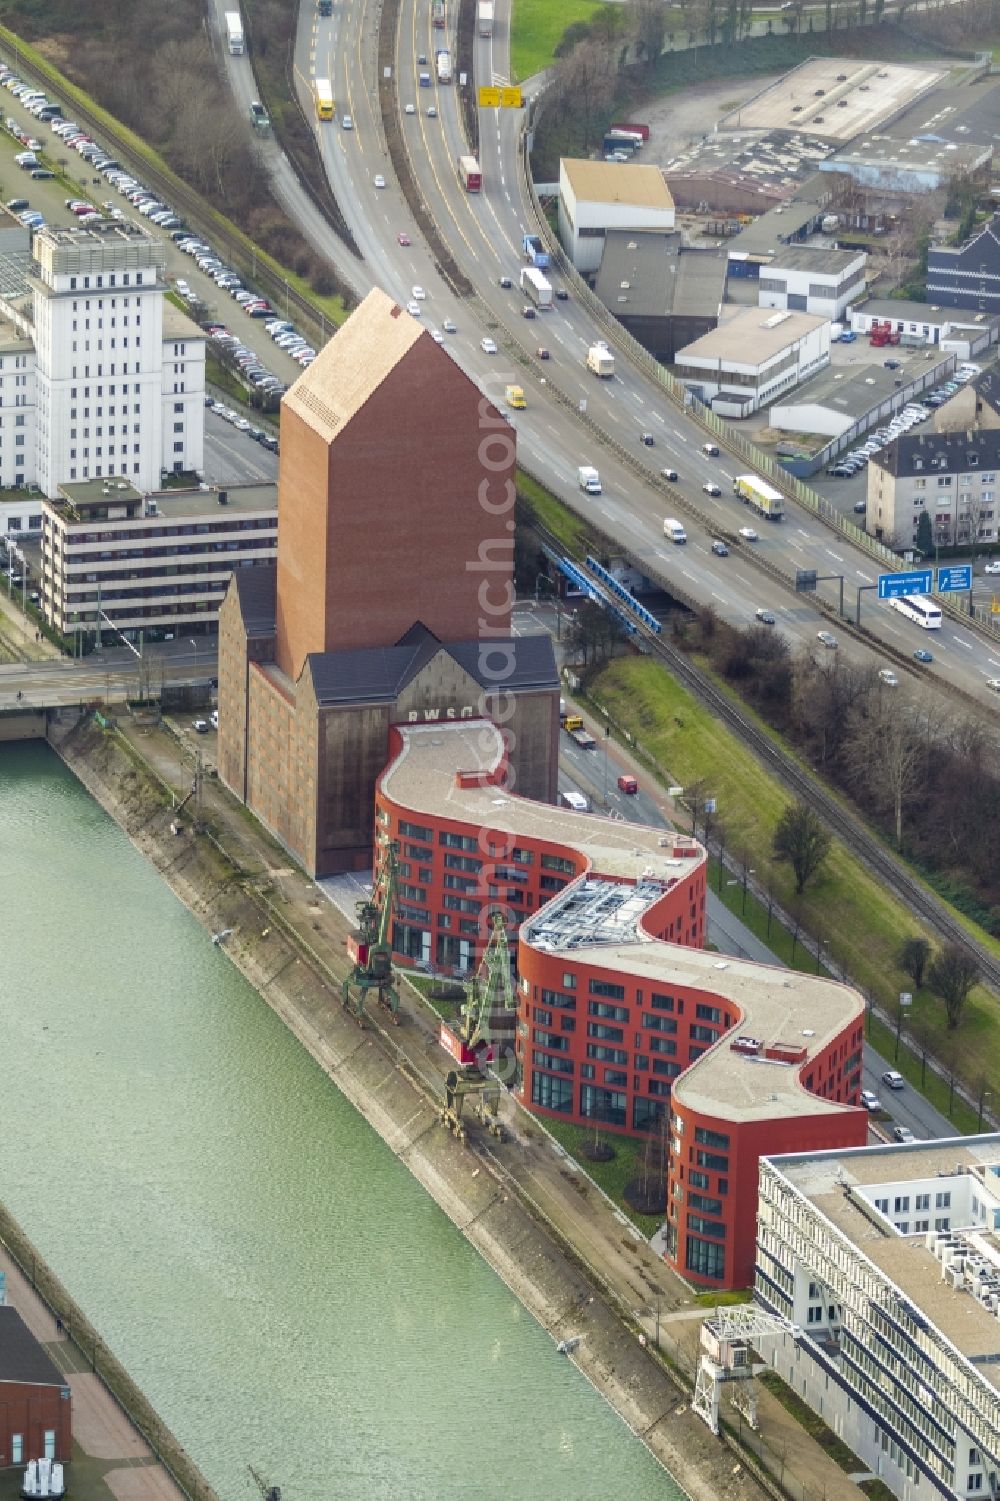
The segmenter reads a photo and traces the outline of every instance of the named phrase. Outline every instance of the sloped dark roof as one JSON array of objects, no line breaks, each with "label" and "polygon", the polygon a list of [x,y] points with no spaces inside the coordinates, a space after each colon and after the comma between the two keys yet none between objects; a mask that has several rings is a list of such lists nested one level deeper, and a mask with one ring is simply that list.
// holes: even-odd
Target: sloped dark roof
[{"label": "sloped dark roof", "polygon": [[263,566],[236,569],[233,576],[235,581],[242,615],[248,635],[257,636],[273,634],[276,630],[276,562]]},{"label": "sloped dark roof", "polygon": [[406,686],[440,649],[445,651],[486,691],[522,692],[558,688],[558,676],[550,637],[546,634],[484,641],[441,642],[419,622],[393,647],[310,654],[305,661],[319,704],[336,704],[394,702]]},{"label": "sloped dark roof", "polygon": [[978,429],[970,433],[962,431],[899,436],[871,458],[873,464],[899,478],[910,478],[918,474],[955,473],[979,470],[995,471],[1000,469],[1000,429]]},{"label": "sloped dark roof", "polygon": [[69,1383],[44,1348],[31,1332],[16,1309],[9,1305],[0,1305],[0,1382],[20,1382],[25,1384],[64,1387]]}]

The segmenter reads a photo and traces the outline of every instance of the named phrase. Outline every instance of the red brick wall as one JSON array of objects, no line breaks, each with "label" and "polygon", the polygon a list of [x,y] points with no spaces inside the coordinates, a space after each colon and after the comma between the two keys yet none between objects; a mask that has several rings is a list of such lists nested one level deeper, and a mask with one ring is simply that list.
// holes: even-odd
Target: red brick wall
[{"label": "red brick wall", "polygon": [[22,1434],[24,1463],[44,1456],[44,1432],[53,1429],[56,1434],[55,1458],[65,1462],[72,1458],[71,1413],[71,1399],[60,1397],[60,1388],[10,1382],[0,1382],[0,1469],[12,1464],[12,1436]]},{"label": "red brick wall", "polygon": [[283,412],[279,512],[278,581],[278,663],[295,679],[309,651],[391,645],[419,619],[444,641],[481,637],[481,621],[499,636],[509,631],[513,543],[514,434],[449,356],[429,339],[420,339],[328,448],[293,412]]}]

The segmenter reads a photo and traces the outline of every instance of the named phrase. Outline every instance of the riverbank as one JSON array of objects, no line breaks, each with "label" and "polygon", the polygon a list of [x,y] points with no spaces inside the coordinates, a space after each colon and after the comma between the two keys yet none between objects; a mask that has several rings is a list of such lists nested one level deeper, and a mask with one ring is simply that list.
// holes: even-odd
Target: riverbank
[{"label": "riverbank", "polygon": [[[577,1200],[579,1260],[571,1253],[557,1220],[561,1211],[552,1188],[550,1225],[524,1203],[517,1185],[542,1154],[536,1142],[503,1153],[476,1143],[465,1149],[439,1127],[433,1083],[440,1061],[409,1019],[397,1033],[360,1032],[338,1003],[334,958],[343,966],[344,922],[336,932],[334,913],[281,851],[267,842],[212,778],[205,778],[201,815],[218,833],[221,822],[225,840],[171,831],[179,822],[155,770],[169,755],[176,761],[178,741],[167,732],[127,726],[128,736],[105,733],[91,722],[74,728],[55,726],[52,739],[64,761],[210,932],[234,929],[225,951],[341,1090],[554,1340],[582,1336],[574,1357],[579,1368],[696,1501],[723,1494],[740,1501],[765,1494],[743,1466],[734,1476],[733,1458],[688,1411],[688,1392],[680,1390],[664,1367],[638,1341],[639,1326],[623,1324],[621,1303],[583,1261],[611,1260],[613,1246],[601,1242],[602,1206],[587,1201],[585,1188],[567,1196]],[[662,1296],[665,1309],[679,1304],[680,1286],[651,1252],[616,1227],[618,1254],[632,1268],[625,1295],[639,1308]],[[570,1176],[554,1159],[547,1164],[557,1181]],[[305,913],[308,936],[295,930]]]}]

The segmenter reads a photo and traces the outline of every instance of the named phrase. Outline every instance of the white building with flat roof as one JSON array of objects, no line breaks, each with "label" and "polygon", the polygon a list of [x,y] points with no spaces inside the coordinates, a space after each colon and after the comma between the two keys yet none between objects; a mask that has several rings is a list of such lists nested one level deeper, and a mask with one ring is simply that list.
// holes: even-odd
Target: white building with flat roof
[{"label": "white building with flat roof", "polygon": [[718,327],[677,352],[673,373],[692,393],[722,416],[746,418],[829,363],[830,320],[816,314],[727,306],[722,309]]},{"label": "white building with flat roof", "polygon": [[887,1147],[861,1148],[760,1159],[755,1302],[790,1321],[789,1332],[759,1341],[758,1353],[901,1501],[997,1496],[1000,1485],[1000,1136],[992,1135]]},{"label": "white building with flat roof", "polygon": [[760,307],[778,310],[805,311],[833,320],[839,319],[851,303],[864,295],[866,252],[819,248],[797,245],[779,248],[770,263],[761,269],[758,284],[758,302]]},{"label": "white building with flat roof", "polygon": [[558,211],[559,234],[563,246],[578,271],[585,275],[597,271],[601,263],[606,233],[611,230],[673,230],[675,221],[674,201],[658,166],[571,159],[560,160]]}]

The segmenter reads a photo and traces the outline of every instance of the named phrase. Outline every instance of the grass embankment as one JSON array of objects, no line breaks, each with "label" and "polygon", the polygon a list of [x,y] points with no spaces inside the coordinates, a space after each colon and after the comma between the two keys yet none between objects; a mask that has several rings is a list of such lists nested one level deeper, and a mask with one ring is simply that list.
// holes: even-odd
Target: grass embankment
[{"label": "grass embankment", "polygon": [[865,1467],[847,1445],[843,1443],[813,1410],[773,1372],[767,1371],[760,1376],[760,1381],[778,1400],[809,1435],[834,1461],[841,1469],[849,1473],[864,1473]]},{"label": "grass embankment", "polygon": [[[144,164],[177,186],[178,198],[187,191],[185,184],[160,155],[137,134],[103,108],[94,98],[64,75],[41,52],[5,26],[0,25],[0,42],[8,52],[15,52],[33,73],[50,87],[64,106],[77,106],[92,115],[100,126],[123,144],[132,164],[138,168]],[[327,322],[337,328],[348,315],[339,296],[321,296],[313,292],[306,280],[259,248],[247,234],[206,200],[201,199],[200,210],[206,231],[213,223],[221,233],[236,241],[247,266],[264,268],[308,299]]]},{"label": "grass embankment", "polygon": [[[893,1014],[900,990],[913,988],[895,963],[902,938],[921,931],[921,924],[837,841],[815,882],[797,902],[790,869],[770,861],[773,833],[789,796],[743,745],[652,659],[625,657],[607,666],[589,685],[593,700],[606,707],[613,722],[634,737],[642,753],[665,781],[690,786],[698,782],[717,803],[716,833],[722,825],[729,854],[746,851],[757,885],[772,889],[776,903],[800,917],[800,934],[787,933],[748,892],[745,921],[787,964],[816,972],[821,957]],[[974,1092],[984,1085],[995,1102],[1000,1103],[1000,1060],[993,1045],[1000,1023],[998,1000],[978,986],[971,996],[958,1032],[948,1034],[942,1005],[925,989],[915,992],[903,1031],[921,1039],[931,1055],[957,1070]],[[743,885],[728,886],[715,865],[711,879],[728,905],[743,919]],[[947,1112],[951,1085],[926,1071],[925,1091],[936,1105]],[[895,1032],[872,1020],[871,1041],[892,1059],[895,1049]],[[900,1072],[919,1085],[922,1063],[903,1046],[899,1055]],[[975,1114],[956,1102],[954,1118],[960,1129],[975,1129]]]},{"label": "grass embankment", "polygon": [[516,81],[528,78],[551,65],[556,47],[568,27],[576,22],[588,22],[601,7],[601,0],[516,0],[512,21],[510,47],[512,77]]},{"label": "grass embankment", "polygon": [[517,475],[518,524],[530,526],[533,521],[549,531],[571,556],[580,556],[592,548],[596,540],[586,522],[562,504],[547,490],[519,468]]},{"label": "grass embankment", "polygon": [[[648,1239],[663,1225],[665,1213],[651,1216],[636,1213],[624,1201],[624,1190],[629,1183],[643,1175],[645,1142],[601,1130],[600,1141],[614,1148],[615,1156],[610,1162],[590,1162],[585,1149],[594,1142],[594,1129],[544,1117],[544,1125],[555,1139],[643,1233]],[[664,1173],[661,1169],[652,1173],[653,1181],[664,1182]]]}]

